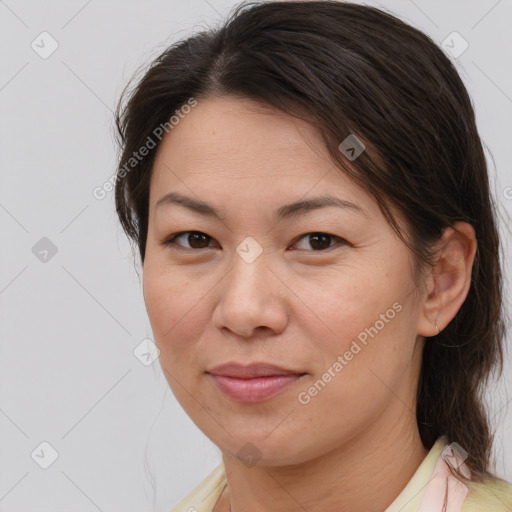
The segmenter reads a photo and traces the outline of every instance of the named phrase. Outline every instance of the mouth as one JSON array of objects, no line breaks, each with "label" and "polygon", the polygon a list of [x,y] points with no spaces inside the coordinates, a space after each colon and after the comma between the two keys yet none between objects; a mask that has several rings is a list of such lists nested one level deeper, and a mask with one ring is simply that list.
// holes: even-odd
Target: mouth
[{"label": "mouth", "polygon": [[294,370],[287,369],[268,363],[253,363],[249,365],[244,365],[237,363],[231,363],[219,366],[205,372],[211,376],[220,391],[230,399],[237,402],[251,404],[264,402],[281,393],[300,380],[307,374],[303,372]]}]

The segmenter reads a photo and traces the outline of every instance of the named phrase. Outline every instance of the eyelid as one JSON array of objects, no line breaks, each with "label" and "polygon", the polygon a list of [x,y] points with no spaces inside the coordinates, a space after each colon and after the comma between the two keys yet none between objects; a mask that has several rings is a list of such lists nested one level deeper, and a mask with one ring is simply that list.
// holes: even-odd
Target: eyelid
[{"label": "eyelid", "polygon": [[[309,235],[319,234],[320,235],[326,235],[334,240],[338,240],[339,243],[326,248],[327,249],[315,250],[298,249],[299,251],[303,251],[315,253],[325,253],[339,245],[352,245],[347,240],[337,235],[321,231],[310,231],[300,235],[293,241],[292,245],[294,245]],[[212,241],[216,240],[206,233],[201,231],[193,230],[189,230],[175,233],[162,242],[162,245],[167,246],[173,246],[179,250],[181,249],[187,251],[197,252],[213,248],[209,246],[200,249],[185,247],[174,242],[176,239],[183,235],[192,233],[204,235]]]}]

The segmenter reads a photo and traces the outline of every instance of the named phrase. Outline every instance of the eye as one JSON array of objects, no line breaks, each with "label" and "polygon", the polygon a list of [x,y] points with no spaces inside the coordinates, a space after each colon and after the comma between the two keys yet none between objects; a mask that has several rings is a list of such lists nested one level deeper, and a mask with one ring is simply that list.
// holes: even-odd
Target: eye
[{"label": "eye", "polygon": [[[197,231],[184,231],[173,235],[162,243],[166,246],[176,245],[182,248],[191,250],[208,248],[208,242],[213,239],[204,233]],[[185,240],[191,245],[189,247],[183,246],[175,242],[175,241],[185,236]]]},{"label": "eye", "polygon": [[[175,234],[163,242],[163,245],[168,246],[172,245],[191,250],[209,248],[209,242],[214,239],[203,232],[195,231],[183,231]],[[316,252],[318,252],[332,247],[329,241],[338,240],[345,244],[349,243],[340,237],[326,233],[318,232],[314,232],[310,233],[307,233],[301,236],[297,241],[310,237],[306,240]],[[178,240],[183,237],[189,245],[188,247],[176,242]],[[295,242],[295,245],[299,242]]]},{"label": "eye", "polygon": [[335,239],[340,241],[345,244],[348,244],[345,240],[340,237],[326,233],[318,232],[313,232],[311,233],[307,233],[303,235],[299,238],[299,241],[308,237],[305,242],[310,244],[316,250],[313,252],[318,252],[332,247],[329,242]]}]

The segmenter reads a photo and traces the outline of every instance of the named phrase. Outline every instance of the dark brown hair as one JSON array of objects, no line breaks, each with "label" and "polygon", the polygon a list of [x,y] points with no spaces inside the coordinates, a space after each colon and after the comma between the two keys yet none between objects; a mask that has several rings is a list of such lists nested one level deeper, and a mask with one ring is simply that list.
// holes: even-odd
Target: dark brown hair
[{"label": "dark brown hair", "polygon": [[[495,205],[491,197],[486,163],[469,95],[450,59],[428,36],[382,10],[364,5],[329,0],[303,1],[247,2],[238,5],[221,27],[207,29],[171,45],[153,61],[133,90],[125,89],[117,107],[116,122],[121,150],[115,189],[116,210],[126,235],[137,244],[144,263],[149,204],[149,186],[154,158],[158,145],[127,171],[126,165],[152,133],[190,100],[227,95],[252,99],[307,121],[317,127],[335,164],[376,198],[386,219],[415,255],[416,277],[436,261],[432,244],[441,236],[444,228],[462,220],[474,227],[478,244],[468,296],[452,322],[436,336],[426,340],[417,394],[417,420],[423,445],[430,449],[439,435],[459,444],[469,453],[466,462],[476,481],[493,476],[488,470],[493,437],[482,394],[489,377],[503,366],[502,342],[505,334],[499,240]],[[364,142],[366,149],[350,166],[338,146],[351,133]],[[401,232],[389,206],[395,207],[407,224],[408,235]]]}]

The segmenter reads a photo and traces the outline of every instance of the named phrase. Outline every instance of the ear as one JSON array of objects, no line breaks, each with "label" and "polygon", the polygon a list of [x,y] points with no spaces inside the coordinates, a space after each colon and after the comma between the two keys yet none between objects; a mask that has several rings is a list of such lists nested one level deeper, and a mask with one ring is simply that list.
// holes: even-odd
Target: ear
[{"label": "ear", "polygon": [[456,222],[454,226],[445,228],[440,240],[436,243],[437,255],[436,263],[432,268],[432,275],[428,277],[427,290],[421,305],[421,309],[417,329],[418,334],[427,337],[438,335],[437,326],[441,332],[455,316],[466,298],[471,284],[471,276],[477,245],[474,229],[471,225],[465,222]]}]

